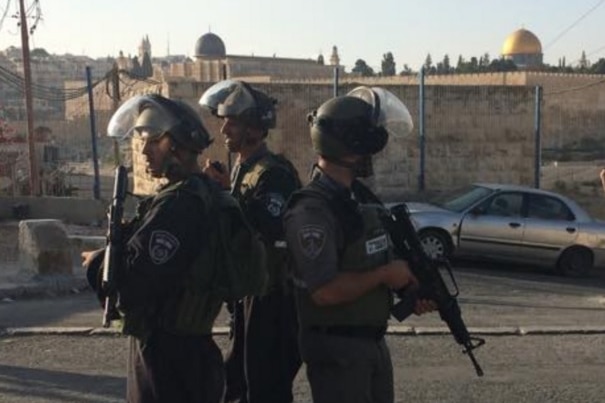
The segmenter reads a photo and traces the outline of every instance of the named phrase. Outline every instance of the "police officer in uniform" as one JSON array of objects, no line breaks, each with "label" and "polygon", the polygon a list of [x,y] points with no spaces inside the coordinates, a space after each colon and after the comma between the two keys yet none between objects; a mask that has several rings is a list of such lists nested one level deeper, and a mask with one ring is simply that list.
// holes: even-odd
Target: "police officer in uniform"
[{"label": "police officer in uniform", "polygon": [[225,362],[227,387],[225,402],[273,403],[292,403],[292,385],[301,363],[297,342],[297,325],[295,304],[286,270],[287,250],[285,246],[282,222],[282,212],[291,193],[301,186],[298,174],[289,160],[269,150],[265,141],[269,130],[275,127],[275,100],[257,89],[242,81],[224,80],[209,88],[200,99],[200,104],[223,121],[221,132],[224,136],[227,150],[237,156],[231,179],[224,165],[217,169],[217,164],[207,161],[204,172],[230,190],[232,194],[239,201],[244,213],[254,228],[262,235],[267,251],[267,267],[269,274],[269,283],[265,295],[252,297],[229,304],[232,315],[232,332],[231,349]]},{"label": "police officer in uniform", "polygon": [[[209,280],[214,269],[208,262],[208,240],[213,228],[210,195],[222,189],[201,172],[198,156],[212,141],[195,110],[183,102],[171,100],[157,95],[146,95],[132,98],[122,105],[111,118],[108,131],[111,136],[122,137],[132,134],[140,137],[144,143],[142,151],[146,159],[148,172],[155,178],[163,178],[165,183],[156,195],[143,200],[133,221],[124,226],[126,238],[125,253],[115,273],[119,302],[118,307],[123,319],[123,333],[130,335],[130,354],[128,360],[127,387],[127,401],[131,403],[220,402],[224,391],[224,373],[221,352],[211,335],[213,323],[222,306],[222,299],[209,292]],[[103,252],[83,254],[93,285],[103,297],[103,291],[95,281]]]},{"label": "police officer in uniform", "polygon": [[[381,205],[372,204],[367,196],[369,190],[357,179],[371,174],[371,157],[386,146],[389,135],[405,135],[412,130],[412,121],[406,107],[392,93],[380,88],[359,87],[348,94],[328,100],[309,116],[312,145],[319,157],[310,183],[290,198],[284,217],[287,244],[295,262],[296,295],[300,325],[300,348],[315,403],[347,402],[386,403],[394,401],[392,364],[384,337],[392,301],[392,290],[418,284],[406,262],[393,255],[392,243],[380,217],[386,213]],[[431,301],[419,301],[414,311],[419,314],[433,309]]]}]

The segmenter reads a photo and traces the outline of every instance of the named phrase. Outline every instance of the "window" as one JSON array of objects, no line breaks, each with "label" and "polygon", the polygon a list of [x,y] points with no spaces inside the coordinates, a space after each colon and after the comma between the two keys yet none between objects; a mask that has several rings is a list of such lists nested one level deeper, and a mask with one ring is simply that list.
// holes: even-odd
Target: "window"
[{"label": "window", "polygon": [[574,219],[572,213],[566,205],[561,200],[545,195],[531,195],[529,199],[528,210],[528,218],[533,218],[551,220],[563,220],[570,221]]},{"label": "window", "polygon": [[521,217],[521,209],[523,197],[522,194],[518,193],[507,192],[498,194],[488,201],[485,207],[485,214],[503,217]]}]

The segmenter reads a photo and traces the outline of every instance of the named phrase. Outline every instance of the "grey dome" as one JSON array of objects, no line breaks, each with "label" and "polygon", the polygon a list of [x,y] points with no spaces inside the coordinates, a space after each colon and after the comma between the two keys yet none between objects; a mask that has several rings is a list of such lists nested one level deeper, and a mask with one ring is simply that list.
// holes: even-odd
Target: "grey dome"
[{"label": "grey dome", "polygon": [[224,43],[220,37],[210,32],[201,36],[197,41],[195,47],[195,57],[206,57],[222,58],[226,56],[225,46]]}]

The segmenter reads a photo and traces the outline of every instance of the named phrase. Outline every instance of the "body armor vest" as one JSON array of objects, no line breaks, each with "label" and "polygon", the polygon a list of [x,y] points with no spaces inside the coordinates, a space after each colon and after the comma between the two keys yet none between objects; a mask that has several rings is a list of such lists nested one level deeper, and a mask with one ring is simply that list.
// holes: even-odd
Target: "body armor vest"
[{"label": "body armor vest", "polygon": [[[298,181],[298,174],[290,161],[279,155],[267,151],[263,156],[244,172],[239,174],[235,179],[234,188],[232,192],[235,198],[239,200],[242,208],[246,215],[251,214],[247,207],[248,202],[251,198],[263,174],[273,168],[288,170]],[[267,268],[269,278],[267,290],[269,292],[277,286],[284,286],[286,281],[287,273],[285,272],[287,260],[287,251],[285,239],[282,239],[271,242],[265,240]]]},{"label": "body armor vest", "polygon": [[[181,285],[176,292],[157,302],[154,307],[142,307],[124,312],[123,332],[129,334],[140,337],[146,335],[154,327],[159,327],[165,330],[188,334],[211,334],[213,324],[221,309],[223,299],[215,295],[211,292],[214,274],[214,253],[219,246],[217,237],[209,236],[199,255],[192,264]],[[138,211],[135,225],[140,224],[140,220],[144,218],[145,213],[163,198],[175,192],[186,192],[200,198],[207,212],[212,202],[212,196],[210,186],[202,177],[192,176],[187,179],[168,186],[145,204],[144,209]]]},{"label": "body armor vest", "polygon": [[[360,272],[372,270],[388,263],[392,260],[392,245],[388,234],[381,221],[381,216],[384,212],[384,207],[370,204],[360,204],[335,198],[331,193],[315,182],[295,194],[293,202],[301,195],[321,198],[326,201],[338,219],[342,229],[344,237],[342,249],[339,244],[339,265],[338,270],[344,272]],[[332,326],[336,325],[371,326],[385,326],[388,319],[393,297],[388,287],[381,285],[353,301],[330,306],[316,306],[306,288],[298,288],[297,293],[301,324],[305,326]],[[357,222],[358,229],[349,228],[351,221]]]}]

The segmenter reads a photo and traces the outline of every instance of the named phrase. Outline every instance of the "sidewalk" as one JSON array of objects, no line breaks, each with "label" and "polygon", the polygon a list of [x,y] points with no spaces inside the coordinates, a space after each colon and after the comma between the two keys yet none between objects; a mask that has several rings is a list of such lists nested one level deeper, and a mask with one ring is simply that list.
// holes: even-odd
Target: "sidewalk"
[{"label": "sidewalk", "polygon": [[17,262],[10,262],[0,265],[0,301],[14,300],[24,298],[49,297],[81,292],[89,288],[85,275],[85,271],[80,267],[73,267],[73,275],[54,275],[31,277],[25,277],[19,271],[19,266]]},{"label": "sidewalk", "polygon": [[0,301],[12,300],[21,298],[50,297],[78,292],[89,289],[88,283],[84,269],[81,267],[74,266],[71,275],[53,275],[32,277],[23,275],[19,270],[19,262],[5,262],[0,267]]}]

